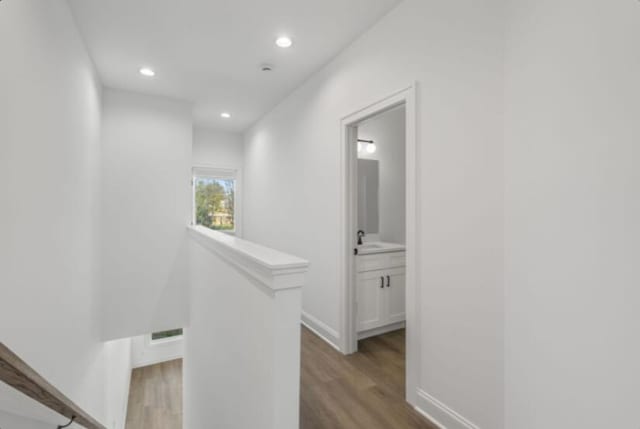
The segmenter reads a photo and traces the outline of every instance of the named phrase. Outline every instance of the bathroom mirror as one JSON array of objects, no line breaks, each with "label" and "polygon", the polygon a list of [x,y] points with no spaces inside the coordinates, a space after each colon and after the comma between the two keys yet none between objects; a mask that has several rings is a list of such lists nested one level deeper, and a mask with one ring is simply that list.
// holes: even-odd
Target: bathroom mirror
[{"label": "bathroom mirror", "polygon": [[357,159],[358,181],[358,196],[357,200],[358,226],[358,230],[362,230],[367,234],[379,234],[379,164],[378,160],[366,159]]}]

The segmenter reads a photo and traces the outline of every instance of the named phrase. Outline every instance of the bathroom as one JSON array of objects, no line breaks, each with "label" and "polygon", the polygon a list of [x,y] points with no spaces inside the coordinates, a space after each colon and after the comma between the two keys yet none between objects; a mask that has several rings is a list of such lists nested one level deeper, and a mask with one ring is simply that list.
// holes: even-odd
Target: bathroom
[{"label": "bathroom", "polygon": [[359,342],[358,349],[363,348],[363,339],[386,335],[397,340],[404,351],[404,332],[406,316],[406,182],[406,109],[404,104],[400,104],[357,123],[357,150],[356,199],[357,245],[354,251],[357,338]]}]

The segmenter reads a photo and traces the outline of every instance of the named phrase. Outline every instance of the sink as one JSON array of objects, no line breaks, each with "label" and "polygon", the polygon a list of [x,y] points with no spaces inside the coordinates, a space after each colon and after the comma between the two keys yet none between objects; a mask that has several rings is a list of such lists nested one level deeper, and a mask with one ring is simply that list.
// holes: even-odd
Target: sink
[{"label": "sink", "polygon": [[361,249],[363,250],[374,249],[380,249],[384,247],[382,244],[376,243],[365,243],[363,244],[358,246],[360,250]]},{"label": "sink", "polygon": [[362,255],[378,253],[396,252],[405,250],[405,246],[400,244],[381,242],[368,242],[358,246],[358,254]]}]

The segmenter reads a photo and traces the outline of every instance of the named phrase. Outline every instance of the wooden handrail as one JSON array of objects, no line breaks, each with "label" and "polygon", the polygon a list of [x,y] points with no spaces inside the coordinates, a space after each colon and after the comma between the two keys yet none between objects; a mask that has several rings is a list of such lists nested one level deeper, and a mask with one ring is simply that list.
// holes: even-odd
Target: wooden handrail
[{"label": "wooden handrail", "polygon": [[63,416],[69,419],[75,418],[74,422],[88,429],[107,429],[101,424],[47,381],[33,369],[2,343],[0,341],[0,380],[45,406]]}]

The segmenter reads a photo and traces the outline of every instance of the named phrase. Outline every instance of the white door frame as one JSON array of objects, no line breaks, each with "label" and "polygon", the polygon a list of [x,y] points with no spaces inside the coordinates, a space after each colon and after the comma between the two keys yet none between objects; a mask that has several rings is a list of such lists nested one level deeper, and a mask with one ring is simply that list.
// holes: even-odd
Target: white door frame
[{"label": "white door frame", "polygon": [[355,290],[356,272],[353,251],[357,244],[356,213],[357,209],[355,196],[357,177],[357,124],[365,119],[404,103],[406,111],[406,252],[407,258],[406,271],[406,400],[413,405],[417,405],[417,390],[420,373],[420,340],[419,241],[420,230],[419,225],[419,148],[417,144],[416,97],[417,83],[409,86],[342,118],[341,123],[342,142],[341,147],[341,236],[343,240],[340,255],[340,318],[340,349],[346,355],[357,351],[357,317],[355,309],[356,297]]}]

